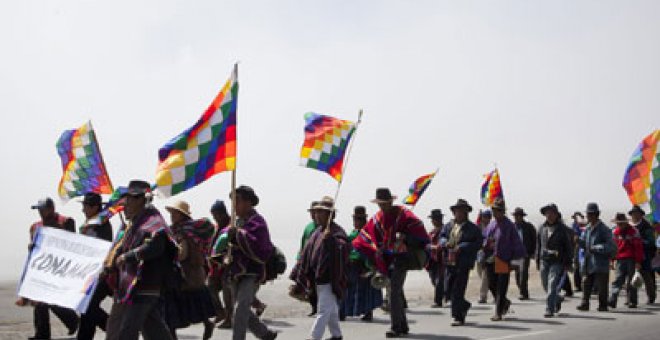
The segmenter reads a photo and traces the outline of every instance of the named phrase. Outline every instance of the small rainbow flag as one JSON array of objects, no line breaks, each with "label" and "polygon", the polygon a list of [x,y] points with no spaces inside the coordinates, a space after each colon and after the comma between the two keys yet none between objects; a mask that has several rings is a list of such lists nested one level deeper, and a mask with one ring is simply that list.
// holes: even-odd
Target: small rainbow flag
[{"label": "small rainbow flag", "polygon": [[127,187],[121,186],[114,191],[110,197],[108,202],[104,205],[103,209],[100,214],[103,220],[108,220],[112,218],[116,214],[124,210],[124,206],[125,198],[124,196],[128,191]]},{"label": "small rainbow flag", "polygon": [[231,76],[222,89],[198,121],[191,127],[172,139],[159,150],[159,163],[156,176],[157,191],[163,196],[168,197],[189,189],[203,182],[219,172],[235,170],[236,156],[237,99],[238,93],[237,67],[236,64]]},{"label": "small rainbow flag", "polygon": [[88,192],[94,192],[100,194],[112,194],[113,188],[104,163],[96,137],[95,133],[92,127],[91,122],[87,122],[77,129],[63,131],[56,145],[57,150],[60,156],[63,170],[63,175],[59,183],[58,190],[60,196],[64,199],[68,199],[86,194]]},{"label": "small rainbow flag", "polygon": [[485,180],[482,186],[481,191],[481,195],[482,203],[486,206],[491,207],[496,198],[504,198],[502,187],[501,185],[499,172],[496,167],[494,170],[484,176]]},{"label": "small rainbow flag", "polygon": [[424,175],[415,180],[412,184],[409,189],[409,195],[405,197],[403,203],[408,205],[412,205],[412,206],[416,205],[418,201],[421,197],[430,184],[432,180],[437,173],[437,169],[436,172],[429,174]]},{"label": "small rainbow flag", "polygon": [[652,220],[656,222],[660,221],[660,130],[655,130],[654,132],[645,137],[634,151],[624,175],[623,186],[627,193],[632,204],[643,205],[647,205],[650,207]]},{"label": "small rainbow flag", "polygon": [[356,124],[352,122],[310,112],[305,115],[305,139],[300,154],[300,165],[306,167],[319,170],[327,173],[340,183],[343,172],[344,157],[351,138],[356,128]]}]

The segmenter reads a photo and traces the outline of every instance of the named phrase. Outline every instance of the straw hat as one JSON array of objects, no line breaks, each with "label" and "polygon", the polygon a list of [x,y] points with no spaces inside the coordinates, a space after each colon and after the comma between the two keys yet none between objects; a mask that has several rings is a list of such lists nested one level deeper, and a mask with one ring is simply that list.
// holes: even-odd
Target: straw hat
[{"label": "straw hat", "polygon": [[191,218],[191,214],[189,205],[186,201],[179,200],[165,207],[168,211],[172,212],[173,211],[177,211]]}]

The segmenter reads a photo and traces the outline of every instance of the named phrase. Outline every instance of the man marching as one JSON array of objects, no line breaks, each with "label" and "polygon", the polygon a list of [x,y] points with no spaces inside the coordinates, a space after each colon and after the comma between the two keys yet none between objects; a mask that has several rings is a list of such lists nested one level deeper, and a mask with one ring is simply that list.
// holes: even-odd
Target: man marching
[{"label": "man marching", "polygon": [[524,259],[522,265],[514,268],[515,272],[516,283],[520,292],[519,300],[529,300],[529,291],[528,286],[529,270],[531,259],[536,255],[537,235],[536,229],[532,224],[525,220],[526,212],[521,208],[516,208],[513,213],[515,226],[525,248],[527,255]]},{"label": "man marching", "polygon": [[631,219],[630,224],[639,231],[642,241],[644,252],[644,260],[643,260],[640,272],[644,280],[644,285],[646,289],[647,297],[647,304],[651,304],[655,303],[656,297],[656,278],[651,263],[652,259],[655,257],[657,249],[656,246],[654,229],[648,221],[643,217],[647,214],[640,206],[636,205],[628,212]]},{"label": "man marching", "polygon": [[561,298],[559,294],[561,278],[566,275],[572,261],[572,237],[567,226],[561,221],[559,210],[555,204],[549,204],[540,209],[541,214],[545,216],[546,220],[539,229],[538,240],[537,266],[540,270],[542,284],[544,289],[547,293],[547,304],[544,316],[548,318],[553,316],[558,313],[561,307]]},{"label": "man marching", "polygon": [[[80,316],[80,325],[77,336],[77,340],[90,340],[94,338],[95,331],[97,327],[105,332],[109,315],[99,306],[105,297],[113,295],[102,274],[99,280],[86,312]],[[100,214],[102,209],[102,199],[100,195],[92,192],[86,193],[82,202],[84,215],[86,219],[85,223],[80,230],[81,234],[102,239],[111,242],[113,234],[111,225],[108,219]]]},{"label": "man marching", "polygon": [[618,213],[612,222],[617,224],[613,232],[613,239],[617,246],[616,263],[616,277],[612,285],[612,291],[608,303],[609,307],[616,308],[618,296],[625,282],[627,289],[627,297],[629,301],[628,308],[637,308],[637,288],[632,285],[632,279],[635,272],[641,269],[641,264],[644,259],[642,240],[638,230],[630,225],[624,213]]},{"label": "man marching", "polygon": [[116,252],[110,257],[110,270],[116,274],[113,284],[116,288],[114,294],[114,301],[107,325],[107,340],[121,339],[138,340],[140,332],[145,339],[173,339],[160,311],[160,301],[162,292],[167,288],[167,284],[176,266],[177,247],[172,234],[160,212],[150,204],[151,196],[151,186],[146,181],[132,180],[128,186],[124,212],[128,223],[122,227],[125,236],[116,245]]},{"label": "man marching", "polygon": [[443,252],[443,246],[441,243],[441,233],[443,226],[443,212],[439,209],[433,209],[429,217],[431,220],[434,228],[429,234],[431,241],[429,247],[431,258],[428,263],[427,268],[432,284],[435,288],[434,293],[434,301],[433,308],[437,308],[442,307],[442,303],[445,296],[444,286],[445,276],[445,266]]},{"label": "man marching", "polygon": [[296,280],[308,291],[315,290],[318,298],[316,319],[312,327],[310,339],[315,340],[321,340],[325,331],[326,326],[329,328],[332,340],[342,340],[342,335],[339,322],[339,302],[344,297],[347,285],[347,271],[350,246],[347,236],[344,230],[334,222],[334,200],[329,197],[325,197],[313,207],[315,211],[315,219],[319,227],[312,233],[300,256],[296,272],[298,276]]},{"label": "man marching", "polygon": [[588,224],[584,232],[578,242],[580,247],[584,249],[584,260],[581,266],[581,272],[583,276],[583,292],[582,303],[576,308],[581,311],[589,311],[589,301],[594,285],[598,287],[598,298],[599,302],[598,311],[604,312],[608,311],[608,286],[610,266],[610,260],[617,247],[613,243],[611,230],[600,220],[600,211],[597,203],[588,203],[586,211]]},{"label": "man marching", "polygon": [[470,270],[474,267],[478,252],[482,246],[483,236],[482,231],[473,223],[468,218],[472,208],[467,201],[460,199],[450,208],[455,218],[448,225],[448,232],[446,245],[447,251],[447,282],[451,282],[451,312],[454,319],[452,326],[461,326],[465,324],[465,320],[467,313],[471,306],[469,302],[465,300],[465,293],[468,283]]},{"label": "man marching", "polygon": [[378,204],[380,211],[373,216],[362,230],[360,234],[353,242],[353,246],[361,253],[371,260],[379,272],[389,278],[391,287],[389,300],[390,306],[391,330],[386,333],[386,338],[395,338],[402,337],[409,333],[409,329],[405,311],[403,289],[408,269],[415,260],[416,250],[422,249],[431,241],[422,222],[410,211],[393,203],[396,198],[387,188],[379,188],[376,192],[376,197],[372,202]]},{"label": "man marching", "polygon": [[[51,311],[64,323],[68,330],[69,335],[73,334],[77,331],[79,321],[75,312],[70,309],[38,302],[33,302],[34,308],[34,320],[35,336],[29,339],[50,339],[51,335],[49,311]],[[37,205],[32,205],[32,209],[38,210],[41,220],[34,223],[30,228],[30,239],[29,250],[32,250],[35,235],[38,229],[42,227],[50,227],[64,230],[75,233],[75,224],[74,220],[56,212],[54,203],[51,198],[46,198],[38,201]],[[15,303],[20,306],[27,304],[27,299],[20,299]]]},{"label": "man marching", "polygon": [[505,203],[503,199],[497,198],[492,205],[493,219],[487,228],[485,234],[486,239],[484,245],[486,256],[493,260],[487,260],[488,277],[490,290],[496,292],[496,308],[495,315],[490,319],[493,321],[501,321],[504,315],[508,313],[511,302],[507,297],[507,293],[509,284],[510,277],[511,261],[524,258],[526,256],[526,252],[515,226],[512,221],[508,219],[505,214]]},{"label": "man marching", "polygon": [[248,328],[258,339],[271,340],[277,338],[277,333],[269,329],[250,309],[252,304],[256,297],[256,293],[260,284],[264,283],[266,278],[266,270],[265,263],[273,255],[274,247],[271,242],[269,230],[265,219],[259,214],[255,208],[259,203],[259,198],[251,187],[245,186],[240,186],[235,189],[236,214],[238,218],[236,228],[230,228],[226,230],[229,242],[229,248],[228,255],[230,259],[227,270],[231,283],[232,296],[234,300],[233,331],[232,340],[245,340]]}]

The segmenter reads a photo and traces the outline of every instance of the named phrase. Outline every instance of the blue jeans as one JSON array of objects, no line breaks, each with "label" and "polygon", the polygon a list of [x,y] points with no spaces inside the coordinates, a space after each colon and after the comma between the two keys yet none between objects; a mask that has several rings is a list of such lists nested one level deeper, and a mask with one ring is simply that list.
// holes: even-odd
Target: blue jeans
[{"label": "blue jeans", "polygon": [[558,263],[550,263],[546,261],[541,261],[541,278],[543,287],[547,294],[547,304],[546,311],[553,313],[557,312],[557,307],[560,298],[558,294],[561,288],[559,285],[564,272],[564,268],[562,264]]}]

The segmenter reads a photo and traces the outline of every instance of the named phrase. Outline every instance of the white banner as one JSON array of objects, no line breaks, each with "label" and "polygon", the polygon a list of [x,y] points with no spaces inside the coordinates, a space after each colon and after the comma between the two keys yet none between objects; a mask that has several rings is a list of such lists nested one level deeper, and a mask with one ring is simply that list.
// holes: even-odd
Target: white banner
[{"label": "white banner", "polygon": [[98,277],[103,268],[103,262],[112,244],[104,240],[49,227],[38,228],[35,238],[34,246],[26,261],[18,291],[18,295],[28,299],[73,309],[80,313],[85,312],[95,288]]}]

